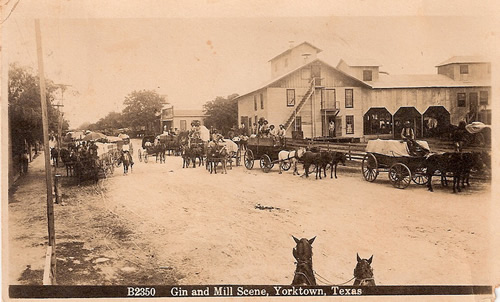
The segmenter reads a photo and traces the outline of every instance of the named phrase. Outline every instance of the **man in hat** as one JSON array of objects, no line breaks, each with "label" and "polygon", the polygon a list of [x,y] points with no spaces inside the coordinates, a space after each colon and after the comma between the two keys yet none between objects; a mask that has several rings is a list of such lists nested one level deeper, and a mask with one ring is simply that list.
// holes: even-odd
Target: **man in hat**
[{"label": "man in hat", "polygon": [[285,129],[284,125],[280,123],[279,128],[277,132],[277,135],[279,139],[280,145],[282,146],[284,145]]},{"label": "man in hat", "polygon": [[412,129],[410,121],[406,121],[404,124],[404,126],[401,132],[401,135],[402,139],[412,140],[416,139],[415,138],[414,130]]}]

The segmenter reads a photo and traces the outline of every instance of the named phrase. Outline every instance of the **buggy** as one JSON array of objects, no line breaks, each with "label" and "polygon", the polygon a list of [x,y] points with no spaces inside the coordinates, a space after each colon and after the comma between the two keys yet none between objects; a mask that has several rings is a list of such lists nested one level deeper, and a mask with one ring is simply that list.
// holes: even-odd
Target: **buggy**
[{"label": "buggy", "polygon": [[427,141],[416,141],[417,148],[415,152],[410,151],[407,141],[393,140],[370,140],[366,148],[366,154],[362,161],[362,173],[365,180],[371,182],[375,181],[380,172],[388,172],[389,179],[394,187],[401,189],[408,187],[412,181],[419,185],[423,185],[427,184],[428,177],[426,176],[425,161],[425,156],[430,150]]}]

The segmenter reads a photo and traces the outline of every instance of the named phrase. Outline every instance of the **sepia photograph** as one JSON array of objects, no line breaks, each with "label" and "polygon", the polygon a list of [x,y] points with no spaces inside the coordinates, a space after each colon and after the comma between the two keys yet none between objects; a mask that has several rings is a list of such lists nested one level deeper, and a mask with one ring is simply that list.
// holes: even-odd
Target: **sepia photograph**
[{"label": "sepia photograph", "polygon": [[494,301],[500,282],[499,205],[496,197],[498,162],[495,115],[497,111],[498,7],[493,1],[259,1],[191,0],[187,1],[3,0],[1,5],[1,105],[2,299],[7,300],[46,298],[209,298],[230,299],[280,297],[286,300],[333,299],[352,296],[381,300]]}]

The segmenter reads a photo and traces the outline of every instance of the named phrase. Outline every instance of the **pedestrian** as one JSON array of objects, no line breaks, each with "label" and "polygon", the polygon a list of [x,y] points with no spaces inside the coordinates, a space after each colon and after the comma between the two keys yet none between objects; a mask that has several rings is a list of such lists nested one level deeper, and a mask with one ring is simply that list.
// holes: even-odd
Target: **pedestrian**
[{"label": "pedestrian", "polygon": [[332,120],[330,120],[328,128],[329,130],[329,135],[330,137],[334,137],[335,135],[335,122]]},{"label": "pedestrian", "polygon": [[29,157],[27,149],[24,149],[23,154],[22,152],[20,160],[21,166],[21,172],[22,174],[26,174],[28,170]]}]

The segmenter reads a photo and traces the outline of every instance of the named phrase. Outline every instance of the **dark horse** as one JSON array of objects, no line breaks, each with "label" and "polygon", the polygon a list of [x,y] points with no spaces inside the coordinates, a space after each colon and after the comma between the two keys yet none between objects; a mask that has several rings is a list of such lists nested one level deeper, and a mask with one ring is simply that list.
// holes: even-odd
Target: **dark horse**
[{"label": "dark horse", "polygon": [[320,153],[321,157],[319,161],[319,165],[318,167],[320,179],[321,179],[321,172],[322,170],[325,178],[327,177],[326,171],[327,169],[327,165],[331,165],[330,166],[331,177],[332,179],[334,174],[336,179],[337,177],[337,167],[340,162],[343,166],[345,166],[346,158],[346,154],[342,152],[330,151],[323,151]]},{"label": "dark horse", "polygon": [[316,237],[309,239],[303,238],[299,240],[296,237],[292,236],[295,242],[296,242],[296,246],[293,250],[293,255],[296,260],[296,269],[294,274],[294,278],[291,285],[316,285],[316,281],[313,270],[312,265],[312,244]]},{"label": "dark horse", "polygon": [[426,172],[428,179],[427,186],[429,191],[433,192],[432,183],[432,177],[437,169],[440,171],[442,178],[442,182],[447,183],[446,178],[447,173],[453,173],[453,193],[461,192],[460,183],[461,181],[468,181],[469,174],[472,169],[481,170],[484,165],[480,153],[474,152],[471,153],[467,152],[448,152],[441,154],[432,154],[426,158],[425,163]]},{"label": "dark horse", "polygon": [[373,270],[371,266],[372,261],[373,259],[373,255],[368,259],[361,259],[357,253],[357,264],[354,270],[354,276],[355,280],[353,286],[375,286],[375,282],[373,276]]},{"label": "dark horse", "polygon": [[128,152],[122,152],[121,161],[123,165],[124,171],[124,175],[127,175],[128,173],[129,167],[130,165],[130,170],[132,171],[133,164],[130,153]]}]

